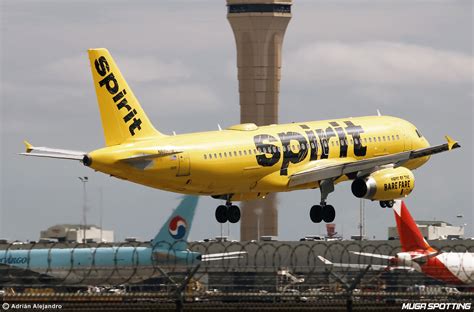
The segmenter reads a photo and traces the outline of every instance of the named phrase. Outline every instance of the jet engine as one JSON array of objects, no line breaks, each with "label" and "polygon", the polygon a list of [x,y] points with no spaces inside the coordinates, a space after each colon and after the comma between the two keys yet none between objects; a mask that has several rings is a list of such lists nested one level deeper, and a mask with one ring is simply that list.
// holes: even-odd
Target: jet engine
[{"label": "jet engine", "polygon": [[397,168],[387,168],[376,171],[365,177],[358,178],[353,181],[351,188],[352,192],[356,197],[382,201],[392,200],[404,197],[411,193],[414,188],[414,181],[415,181],[413,173],[408,169],[404,167],[399,167]]}]

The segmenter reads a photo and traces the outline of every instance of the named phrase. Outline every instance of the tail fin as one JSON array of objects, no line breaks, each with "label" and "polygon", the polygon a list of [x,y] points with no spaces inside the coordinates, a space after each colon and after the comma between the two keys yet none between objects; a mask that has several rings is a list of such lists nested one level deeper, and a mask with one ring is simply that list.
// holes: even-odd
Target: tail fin
[{"label": "tail fin", "polygon": [[399,201],[397,200],[394,205],[393,208],[397,225],[397,228],[400,239],[402,250],[403,252],[424,250],[432,252],[435,251],[425,240],[412,217],[405,204],[404,201]]},{"label": "tail fin", "polygon": [[152,125],[121,73],[107,49],[99,48],[101,49],[89,49],[88,51],[93,79],[102,121],[106,146],[118,145],[129,139],[160,135],[160,134]]},{"label": "tail fin", "polygon": [[168,249],[172,248],[177,251],[186,250],[187,248],[187,241],[195,213],[198,201],[198,196],[185,196],[177,208],[173,212],[166,222],[162,227],[151,243],[153,249],[159,248]]}]

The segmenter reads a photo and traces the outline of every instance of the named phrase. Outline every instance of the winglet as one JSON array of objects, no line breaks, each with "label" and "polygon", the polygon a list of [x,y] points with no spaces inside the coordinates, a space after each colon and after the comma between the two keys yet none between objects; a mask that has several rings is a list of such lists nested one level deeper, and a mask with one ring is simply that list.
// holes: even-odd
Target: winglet
[{"label": "winglet", "polygon": [[29,142],[25,140],[24,142],[26,149],[26,153],[30,153],[33,149],[33,147]]},{"label": "winglet", "polygon": [[452,149],[459,148],[460,146],[460,145],[457,141],[453,140],[450,136],[446,135],[445,137],[447,141],[448,145],[448,149],[450,150]]}]

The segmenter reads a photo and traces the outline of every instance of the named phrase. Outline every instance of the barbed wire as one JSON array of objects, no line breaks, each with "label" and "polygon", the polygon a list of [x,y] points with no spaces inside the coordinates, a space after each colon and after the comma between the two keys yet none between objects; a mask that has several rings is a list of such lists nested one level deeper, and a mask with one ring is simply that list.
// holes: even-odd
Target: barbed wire
[{"label": "barbed wire", "polygon": [[[284,287],[302,287],[307,289],[326,287],[340,287],[345,283],[350,283],[361,273],[365,273],[360,279],[360,287],[379,289],[411,287],[418,283],[422,285],[444,285],[442,281],[437,281],[420,272],[420,267],[425,267],[431,276],[436,276],[451,284],[456,284],[455,276],[460,277],[465,284],[474,284],[474,277],[472,271],[474,257],[461,256],[466,253],[474,253],[474,245],[452,241],[436,242],[436,248],[442,252],[415,259],[396,257],[402,252],[396,241],[379,242],[339,241],[289,242],[276,242],[272,241],[258,242],[200,242],[190,243],[188,251],[177,251],[174,245],[164,242],[158,243],[159,249],[151,249],[147,243],[93,244],[69,244],[61,243],[20,245],[10,244],[0,246],[0,285],[49,285],[72,286],[105,285],[162,285],[172,283],[183,278],[196,265],[201,265],[193,278],[199,283],[205,283],[217,288],[236,287],[243,289],[272,289]],[[437,257],[445,257],[450,264],[447,269],[439,269],[430,264]],[[227,253],[232,256],[214,258],[210,261],[202,261],[209,255]],[[370,257],[363,253],[383,256]]]}]

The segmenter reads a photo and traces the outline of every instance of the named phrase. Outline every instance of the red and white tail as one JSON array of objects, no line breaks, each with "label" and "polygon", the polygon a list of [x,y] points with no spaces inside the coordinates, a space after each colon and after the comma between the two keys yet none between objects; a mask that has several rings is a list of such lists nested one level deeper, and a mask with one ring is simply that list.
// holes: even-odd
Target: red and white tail
[{"label": "red and white tail", "polygon": [[411,215],[403,201],[399,201],[397,200],[394,205],[393,208],[402,250],[403,252],[416,251],[424,251],[435,252],[436,250],[431,247],[426,241],[422,235]]}]

